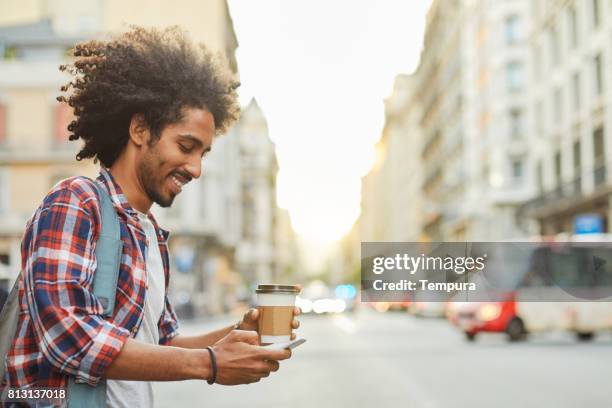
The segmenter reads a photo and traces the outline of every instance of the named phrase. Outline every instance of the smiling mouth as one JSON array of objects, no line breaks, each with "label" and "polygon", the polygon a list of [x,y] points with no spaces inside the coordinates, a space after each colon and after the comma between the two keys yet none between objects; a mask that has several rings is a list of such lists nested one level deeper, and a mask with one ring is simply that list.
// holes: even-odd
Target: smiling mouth
[{"label": "smiling mouth", "polygon": [[173,174],[173,175],[169,177],[176,186],[179,192],[182,191],[182,187],[190,181],[190,179],[186,178],[185,177],[178,174]]}]

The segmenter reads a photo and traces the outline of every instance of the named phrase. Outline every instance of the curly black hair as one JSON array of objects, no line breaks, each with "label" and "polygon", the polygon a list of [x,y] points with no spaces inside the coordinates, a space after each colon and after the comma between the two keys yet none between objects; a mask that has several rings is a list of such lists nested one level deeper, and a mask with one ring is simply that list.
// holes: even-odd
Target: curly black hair
[{"label": "curly black hair", "polygon": [[182,120],[182,108],[190,107],[208,110],[213,116],[217,134],[223,134],[239,114],[236,89],[239,85],[218,55],[214,55],[201,44],[195,46],[181,29],[175,26],[161,30],[131,26],[129,31],[105,41],[95,40],[77,44],[71,53],[77,58],[70,64],[61,65],[59,70],[69,72],[74,78],[60,89],[69,95],[57,97],[58,101],[68,103],[74,110],[75,119],[68,126],[69,140],[83,139],[84,145],[76,156],[77,160],[92,158],[107,167],[112,165],[126,145],[129,138],[129,125],[133,114],[141,113],[153,136],[152,142],[158,139],[164,127]]}]

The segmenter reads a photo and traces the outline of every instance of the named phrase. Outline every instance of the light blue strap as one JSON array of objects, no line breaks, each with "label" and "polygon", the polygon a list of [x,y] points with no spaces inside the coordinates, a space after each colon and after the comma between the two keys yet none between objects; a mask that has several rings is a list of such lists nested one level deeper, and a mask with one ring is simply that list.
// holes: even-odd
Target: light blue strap
[{"label": "light blue strap", "polygon": [[68,387],[68,394],[69,398],[68,403],[68,408],[106,408],[106,380],[103,379],[94,387],[88,385],[83,383],[75,383],[75,377],[70,376]]},{"label": "light blue strap", "polygon": [[105,188],[100,186],[95,182],[100,197],[101,211],[101,228],[96,246],[96,252],[97,268],[94,275],[93,290],[94,294],[102,304],[104,308],[103,315],[108,317],[112,316],[114,308],[118,277],[123,244],[120,235],[120,222],[111,200]]},{"label": "light blue strap", "polygon": [[[94,182],[100,198],[101,218],[101,228],[95,250],[97,263],[97,268],[94,275],[93,292],[104,308],[103,313],[104,317],[111,317],[114,309],[120,263],[123,244],[120,237],[120,225],[118,216],[113,206],[112,201],[105,188]],[[106,380],[102,379],[97,386],[93,387],[83,383],[75,383],[75,377],[70,376],[68,390],[69,399],[68,408],[104,408],[106,404]]]}]

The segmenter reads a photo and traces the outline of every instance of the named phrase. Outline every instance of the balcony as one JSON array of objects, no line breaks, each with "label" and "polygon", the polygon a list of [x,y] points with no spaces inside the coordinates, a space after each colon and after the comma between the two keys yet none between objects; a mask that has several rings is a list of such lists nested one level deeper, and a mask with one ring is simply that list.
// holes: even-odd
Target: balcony
[{"label": "balcony", "polygon": [[0,165],[25,164],[71,164],[75,163],[75,156],[78,151],[77,146],[50,146],[45,150],[38,148],[29,148],[25,146],[12,146],[2,145],[0,148]]},{"label": "balcony", "polygon": [[579,176],[572,180],[556,187],[555,189],[545,192],[526,202],[517,209],[517,217],[525,216],[539,218],[546,217],[581,207],[587,207],[594,201],[603,199],[612,193],[612,185],[607,182],[607,165],[604,163],[592,170],[593,183],[593,187],[591,191],[585,191],[583,177]]}]

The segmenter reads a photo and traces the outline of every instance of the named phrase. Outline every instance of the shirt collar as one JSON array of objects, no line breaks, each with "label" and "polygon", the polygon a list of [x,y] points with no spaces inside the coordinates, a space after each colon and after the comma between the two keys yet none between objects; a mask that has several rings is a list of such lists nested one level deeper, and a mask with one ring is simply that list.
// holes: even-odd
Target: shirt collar
[{"label": "shirt collar", "polygon": [[121,208],[128,214],[133,217],[137,217],[137,213],[132,207],[123,193],[121,187],[117,183],[109,170],[102,165],[100,168],[100,173],[97,179],[99,181],[105,186],[112,200],[115,205]]}]

